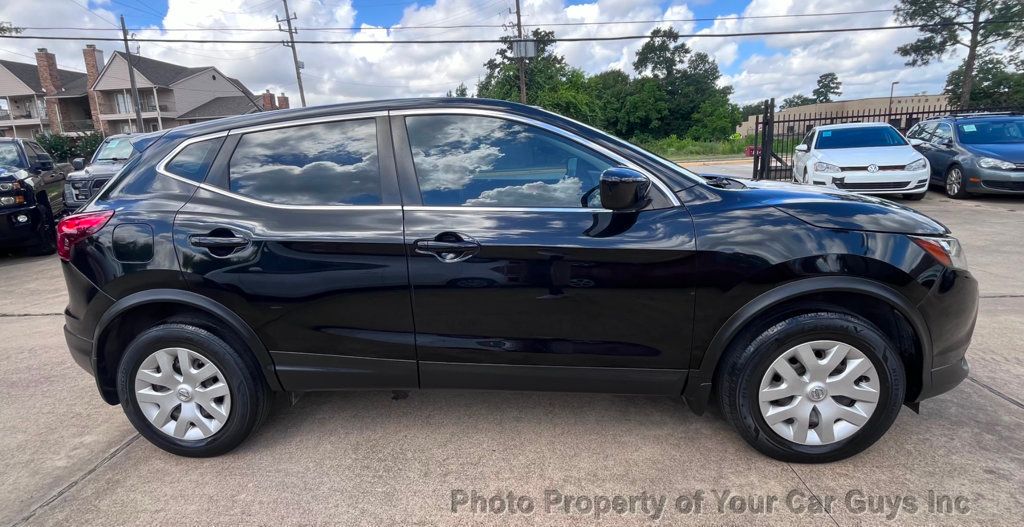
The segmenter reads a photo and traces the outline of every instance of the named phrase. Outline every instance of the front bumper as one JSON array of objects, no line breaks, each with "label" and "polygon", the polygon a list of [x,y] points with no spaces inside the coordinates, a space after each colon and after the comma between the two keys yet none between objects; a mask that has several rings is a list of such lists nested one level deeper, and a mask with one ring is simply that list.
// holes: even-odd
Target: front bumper
[{"label": "front bumper", "polygon": [[976,166],[965,170],[966,188],[968,192],[980,194],[1004,194],[1017,195],[1024,194],[1024,169],[1010,170],[1004,170],[988,169]]},{"label": "front bumper", "polygon": [[[39,235],[38,228],[41,217],[38,210],[35,206],[22,206],[14,208],[0,208],[0,247],[19,247],[31,245],[39,242]],[[25,217],[28,221],[19,221],[19,217]]]},{"label": "front bumper", "polygon": [[927,168],[917,171],[882,171],[878,172],[858,171],[850,171],[822,173],[811,173],[810,178],[814,184],[836,188],[856,193],[873,194],[913,194],[926,192],[929,184],[929,170]]},{"label": "front bumper", "polygon": [[978,283],[968,271],[944,269],[931,292],[917,305],[929,329],[931,344],[931,357],[925,357],[923,368],[922,388],[915,402],[949,391],[966,378],[969,372],[969,366],[965,356],[975,329],[979,302]]}]

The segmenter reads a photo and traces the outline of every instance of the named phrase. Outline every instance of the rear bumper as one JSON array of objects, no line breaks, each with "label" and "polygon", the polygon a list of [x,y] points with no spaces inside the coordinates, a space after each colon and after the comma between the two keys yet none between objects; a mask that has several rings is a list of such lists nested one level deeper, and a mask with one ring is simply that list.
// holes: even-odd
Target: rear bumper
[{"label": "rear bumper", "polygon": [[73,359],[78,365],[91,374],[95,376],[93,369],[92,362],[93,343],[92,340],[76,335],[65,325],[63,329],[66,342]]}]

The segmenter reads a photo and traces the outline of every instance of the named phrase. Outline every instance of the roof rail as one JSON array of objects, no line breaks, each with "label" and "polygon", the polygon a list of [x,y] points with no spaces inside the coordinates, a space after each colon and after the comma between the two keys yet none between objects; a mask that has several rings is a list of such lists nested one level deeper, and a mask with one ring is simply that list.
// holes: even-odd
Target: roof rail
[{"label": "roof rail", "polygon": [[925,118],[924,121],[940,119],[948,119],[969,118],[995,116],[1009,116],[1022,115],[1022,113],[1018,111],[983,111],[979,112],[953,113],[945,115],[936,115]]}]

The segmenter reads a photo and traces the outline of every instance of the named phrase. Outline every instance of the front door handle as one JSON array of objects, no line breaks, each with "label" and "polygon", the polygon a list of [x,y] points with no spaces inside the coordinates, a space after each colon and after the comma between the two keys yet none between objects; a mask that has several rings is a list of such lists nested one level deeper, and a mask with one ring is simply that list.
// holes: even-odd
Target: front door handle
[{"label": "front door handle", "polygon": [[416,253],[433,255],[440,261],[444,263],[454,263],[466,260],[477,254],[480,249],[480,244],[469,236],[453,232],[443,232],[431,239],[418,239],[413,242],[413,246]]}]

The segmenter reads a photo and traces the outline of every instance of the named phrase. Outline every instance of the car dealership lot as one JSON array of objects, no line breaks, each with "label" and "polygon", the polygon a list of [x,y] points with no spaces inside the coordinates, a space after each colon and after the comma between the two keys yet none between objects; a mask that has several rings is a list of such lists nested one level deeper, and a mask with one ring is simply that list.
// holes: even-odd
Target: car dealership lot
[{"label": "car dealership lot", "polygon": [[[1024,340],[1024,288],[1019,269],[1024,257],[1020,226],[1024,224],[1024,200],[986,198],[955,203],[934,191],[913,206],[947,224],[961,240],[983,291],[978,326],[970,352],[972,376],[954,391],[923,403],[921,416],[904,409],[892,430],[867,452],[846,461],[814,466],[779,463],[754,452],[717,415],[694,416],[680,399],[602,395],[492,392],[413,392],[405,399],[386,392],[320,393],[304,395],[294,406],[280,396],[268,423],[253,438],[228,455],[205,460],[174,457],[139,439],[120,411],[101,402],[91,378],[71,362],[60,330],[66,297],[57,258],[0,258],[4,287],[0,309],[0,447],[6,456],[0,481],[0,524],[363,524],[502,524],[525,525],[590,524],[598,513],[593,504],[609,503],[600,521],[608,525],[680,524],[686,522],[869,525],[895,514],[902,523],[1016,524],[1024,514],[1024,368],[1019,347]],[[452,512],[452,496],[471,496],[473,492],[488,499],[488,513],[464,504]],[[772,512],[749,512],[749,507],[774,500]],[[718,497],[728,492],[728,498],[725,512],[719,512]],[[930,512],[936,502],[951,508],[949,513]],[[818,511],[814,499],[830,504],[829,512]],[[746,512],[728,512],[742,503]]]}]

